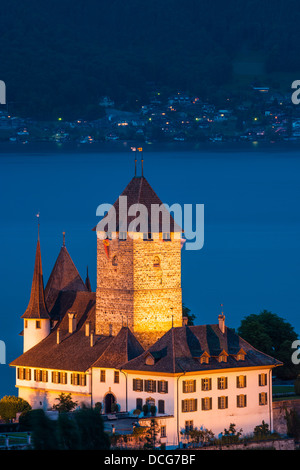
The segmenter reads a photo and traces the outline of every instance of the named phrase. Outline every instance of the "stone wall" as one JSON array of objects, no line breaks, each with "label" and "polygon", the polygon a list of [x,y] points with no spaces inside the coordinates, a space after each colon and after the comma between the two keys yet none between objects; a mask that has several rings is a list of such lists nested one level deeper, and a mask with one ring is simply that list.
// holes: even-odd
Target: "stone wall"
[{"label": "stone wall", "polygon": [[115,239],[109,241],[109,250],[108,257],[104,248],[103,241],[98,239],[97,258],[96,322],[96,334],[117,334],[122,325],[128,325],[139,338],[146,348],[172,327],[182,326],[181,260],[181,241],[172,237],[172,241],[163,241],[162,239],[146,240],[139,238],[133,240],[129,237],[125,242]]},{"label": "stone wall", "polygon": [[300,416],[300,400],[282,400],[278,401],[273,401],[273,428],[274,432],[281,434],[287,434],[287,425],[285,417],[285,409],[290,410],[294,408]]}]

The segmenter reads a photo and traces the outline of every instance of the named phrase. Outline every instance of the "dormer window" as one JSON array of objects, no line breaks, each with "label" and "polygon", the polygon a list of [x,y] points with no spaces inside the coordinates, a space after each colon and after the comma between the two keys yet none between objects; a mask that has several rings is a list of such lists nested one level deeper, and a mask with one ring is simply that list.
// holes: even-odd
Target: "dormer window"
[{"label": "dormer window", "polygon": [[160,258],[157,256],[155,256],[153,263],[153,267],[156,268],[160,268]]},{"label": "dormer window", "polygon": [[203,364],[209,364],[209,358],[210,358],[209,354],[205,351],[200,358],[200,363]]},{"label": "dormer window", "polygon": [[246,352],[242,349],[240,349],[240,351],[235,355],[235,359],[238,361],[244,361],[245,359]]},{"label": "dormer window", "polygon": [[145,365],[149,365],[151,366],[155,364],[155,361],[152,355],[150,354],[148,354],[145,358]]},{"label": "dormer window", "polygon": [[218,357],[218,361],[219,363],[223,362],[227,362],[228,355],[227,352],[223,350],[219,355]]}]

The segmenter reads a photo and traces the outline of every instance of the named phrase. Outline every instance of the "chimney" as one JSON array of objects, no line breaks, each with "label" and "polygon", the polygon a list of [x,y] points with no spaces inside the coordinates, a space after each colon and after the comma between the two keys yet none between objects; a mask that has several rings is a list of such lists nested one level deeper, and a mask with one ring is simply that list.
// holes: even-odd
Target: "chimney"
[{"label": "chimney", "polygon": [[90,321],[86,321],[85,326],[85,336],[90,336],[91,327],[91,323]]},{"label": "chimney", "polygon": [[220,330],[224,335],[225,331],[225,316],[226,315],[222,314],[218,316],[219,324],[219,328]]},{"label": "chimney", "polygon": [[182,319],[183,321],[183,325],[186,326],[188,325],[188,317],[184,316]]},{"label": "chimney", "polygon": [[57,344],[60,344],[61,340],[61,331],[59,327],[57,330],[56,340]]},{"label": "chimney", "polygon": [[68,312],[69,320],[69,333],[73,333],[76,329],[77,325],[77,321],[76,318],[77,314],[74,312]]},{"label": "chimney", "polygon": [[93,347],[95,343],[95,335],[94,331],[91,331],[90,336],[90,346]]}]

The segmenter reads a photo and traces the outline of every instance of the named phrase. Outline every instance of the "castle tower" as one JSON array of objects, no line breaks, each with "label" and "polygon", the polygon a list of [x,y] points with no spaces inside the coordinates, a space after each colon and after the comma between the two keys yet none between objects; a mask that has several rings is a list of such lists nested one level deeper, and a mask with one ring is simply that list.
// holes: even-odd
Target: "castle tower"
[{"label": "castle tower", "polygon": [[[162,207],[162,203],[144,176],[135,176],[130,182],[121,195],[126,199],[128,209],[135,204],[141,204],[147,209],[148,219],[148,229],[146,233],[141,226],[135,232],[131,231],[134,218],[129,211],[125,231],[121,213],[121,196],[113,206],[117,223],[115,231],[109,239],[103,239],[103,234],[97,227],[97,278],[96,301],[96,334],[117,335],[122,326],[128,326],[143,346],[148,347],[172,327],[182,326],[181,260],[181,240],[182,232],[168,212],[170,223],[169,232],[165,232],[161,217],[155,227],[150,219],[151,210],[153,205]],[[105,218],[111,215],[111,209]]]},{"label": "castle tower", "polygon": [[36,252],[34,270],[30,299],[28,306],[25,312],[22,316],[24,320],[23,341],[23,352],[24,352],[33,347],[50,333],[50,316],[45,303],[43,279],[41,255],[40,243],[39,236],[38,237]]}]

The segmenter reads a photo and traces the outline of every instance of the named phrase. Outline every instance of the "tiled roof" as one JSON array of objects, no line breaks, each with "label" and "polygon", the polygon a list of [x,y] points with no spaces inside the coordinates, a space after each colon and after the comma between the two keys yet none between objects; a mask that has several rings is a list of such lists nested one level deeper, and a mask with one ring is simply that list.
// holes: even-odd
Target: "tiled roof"
[{"label": "tiled roof", "polygon": [[[59,315],[61,315],[62,319],[46,338],[14,360],[10,365],[15,366],[33,367],[62,370],[86,371],[102,354],[114,337],[104,336],[96,336],[94,345],[90,346],[90,337],[85,336],[85,322],[90,320],[91,330],[93,330],[95,325],[95,293],[85,292],[61,292],[57,300],[56,308],[60,310]],[[68,311],[76,312],[77,328],[75,332],[71,334],[68,331]],[[57,345],[57,329],[60,328],[61,341]]]},{"label": "tiled roof", "polygon": [[[257,350],[239,336],[231,329],[226,327],[224,335],[220,330],[218,325],[202,325],[200,326],[185,326],[171,329],[150,348],[138,357],[123,365],[123,369],[127,370],[131,370],[155,372],[176,373],[231,368],[261,366],[274,366],[281,365],[281,362]],[[241,348],[246,352],[245,360],[239,362],[235,357]],[[217,356],[224,350],[228,355],[227,362],[219,362]],[[205,352],[211,356],[208,364],[200,363],[200,357]],[[154,364],[145,365],[146,356],[150,352],[155,359]]]},{"label": "tiled roof", "polygon": [[137,357],[145,351],[128,327],[123,327],[119,332],[113,339],[107,348],[103,353],[97,360],[93,365],[93,367],[97,367],[120,368],[125,363]]},{"label": "tiled roof", "polygon": [[87,292],[88,289],[79,274],[71,258],[65,245],[63,245],[56,261],[45,288],[45,300],[49,311],[51,311],[54,305],[60,291],[80,291]]},{"label": "tiled roof", "polygon": [[[158,233],[165,232],[182,232],[182,229],[177,225],[172,216],[149,184],[145,177],[133,177],[132,179],[124,190],[120,196],[127,196],[127,209],[128,209],[135,204],[141,204],[146,207],[148,216],[147,224],[149,233],[152,232]],[[163,213],[169,218],[169,230],[163,226],[163,219],[161,215],[157,224],[151,224],[151,211],[152,205],[157,205],[162,206]],[[116,231],[128,231],[121,228],[119,224],[120,217],[120,201],[119,197],[113,206],[116,212]],[[142,220],[142,215],[136,213],[133,215],[128,215],[126,228],[128,228],[131,222],[133,222],[137,217]],[[108,219],[112,213],[111,209],[103,220],[108,220]],[[137,227],[136,231],[144,231],[138,227]],[[93,230],[97,230],[96,226]]]},{"label": "tiled roof", "polygon": [[30,297],[29,303],[25,312],[22,316],[22,318],[27,319],[49,319],[50,317],[45,303],[44,290],[43,278],[42,265],[40,244],[40,240],[38,239],[36,250],[34,270],[33,278]]}]

